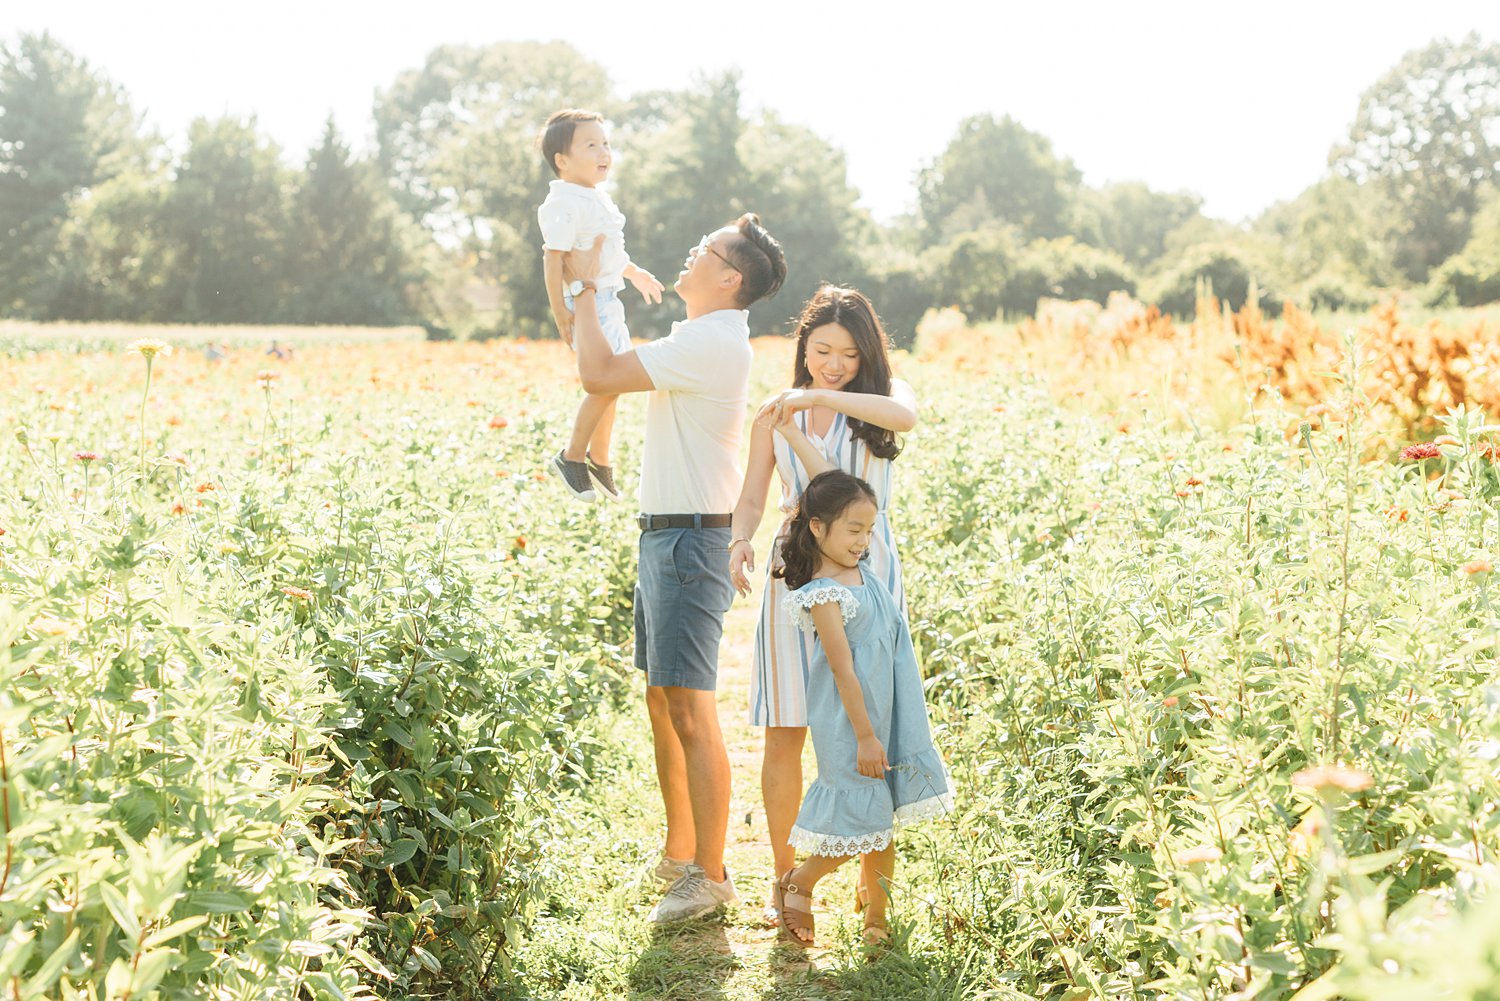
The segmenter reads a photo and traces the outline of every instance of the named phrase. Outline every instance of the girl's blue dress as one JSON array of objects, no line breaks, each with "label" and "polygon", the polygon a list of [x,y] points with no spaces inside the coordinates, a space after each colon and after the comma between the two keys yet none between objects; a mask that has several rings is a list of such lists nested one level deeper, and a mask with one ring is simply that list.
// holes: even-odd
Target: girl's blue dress
[{"label": "girl's blue dress", "polygon": [[890,767],[883,779],[861,776],[856,769],[857,740],[837,688],[821,639],[816,643],[807,688],[808,717],[818,768],[817,778],[808,789],[788,842],[796,848],[820,856],[859,855],[889,847],[896,829],[913,822],[944,815],[952,810],[953,786],[943,761],[933,743],[920,675],[908,627],[889,591],[874,574],[862,570],[863,584],[851,586],[821,577],[788,594],[784,601],[793,621],[803,629],[812,629],[811,608],[832,601],[840,606],[857,676],[874,731],[884,747]]}]

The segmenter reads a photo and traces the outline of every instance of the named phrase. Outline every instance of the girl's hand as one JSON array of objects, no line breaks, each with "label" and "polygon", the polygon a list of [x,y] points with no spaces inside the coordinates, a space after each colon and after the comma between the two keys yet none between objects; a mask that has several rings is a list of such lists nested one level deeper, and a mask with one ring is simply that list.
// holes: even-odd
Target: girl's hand
[{"label": "girl's hand", "polygon": [[732,545],[729,552],[729,571],[731,582],[739,596],[746,597],[751,593],[751,584],[747,576],[747,571],[753,573],[755,569],[755,558],[753,546],[748,540],[738,539]]},{"label": "girl's hand", "polygon": [[626,276],[640,293],[647,303],[656,304],[661,303],[664,286],[655,276],[636,266],[633,271],[628,272]]},{"label": "girl's hand", "polygon": [[889,768],[885,749],[879,739],[872,735],[858,739],[857,752],[857,770],[860,775],[873,778],[882,778]]},{"label": "girl's hand", "polygon": [[776,428],[790,420],[791,416],[797,412],[808,409],[817,404],[815,390],[791,389],[779,393],[761,406],[754,417],[755,421],[769,427]]}]

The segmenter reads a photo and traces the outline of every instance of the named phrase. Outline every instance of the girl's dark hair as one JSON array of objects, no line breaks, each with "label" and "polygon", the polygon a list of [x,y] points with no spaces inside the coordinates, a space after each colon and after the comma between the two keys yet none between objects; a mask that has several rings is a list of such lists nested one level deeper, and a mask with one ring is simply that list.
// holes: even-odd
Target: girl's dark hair
[{"label": "girl's dark hair", "polygon": [[780,288],[787,274],[787,266],[781,246],[766,230],[755,213],[745,213],[732,224],[738,229],[738,238],[731,240],[726,248],[728,258],[742,277],[736,304],[741,308],[747,308],[755,302],[774,295]]},{"label": "girl's dark hair", "polygon": [[[854,289],[825,284],[808,301],[798,319],[794,335],[797,339],[793,376],[794,389],[811,385],[812,378],[807,365],[807,344],[811,332],[827,324],[837,324],[849,332],[859,353],[859,370],[843,391],[890,396],[892,375],[888,354],[888,340],[873,306],[865,295]],[[902,449],[894,431],[851,418],[848,422],[854,438],[863,442],[872,454],[882,459],[895,459]]]},{"label": "girl's dark hair", "polygon": [[804,489],[781,548],[782,566],[773,569],[772,575],[783,579],[789,589],[795,590],[807,584],[817,571],[821,560],[821,551],[809,525],[816,518],[826,528],[832,525],[850,505],[862,499],[879,505],[871,487],[862,479],[835,468],[816,475]]},{"label": "girl's dark hair", "polygon": [[540,140],[542,154],[548,166],[556,176],[559,172],[555,158],[559,153],[567,153],[571,147],[577,125],[586,122],[597,122],[603,125],[604,119],[600,113],[581,109],[563,109],[552,114],[545,124]]}]

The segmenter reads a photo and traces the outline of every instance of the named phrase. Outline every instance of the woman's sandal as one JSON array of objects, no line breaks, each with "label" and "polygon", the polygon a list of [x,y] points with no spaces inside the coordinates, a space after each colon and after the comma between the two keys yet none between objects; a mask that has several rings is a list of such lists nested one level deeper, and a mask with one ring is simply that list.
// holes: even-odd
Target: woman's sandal
[{"label": "woman's sandal", "polygon": [[862,933],[862,940],[865,947],[873,953],[888,947],[891,941],[891,934],[889,928],[883,924],[865,924]]},{"label": "woman's sandal", "polygon": [[868,905],[868,893],[864,881],[863,871],[857,879],[855,890],[855,894],[854,913],[861,915]]},{"label": "woman's sandal", "polygon": [[[814,945],[815,928],[813,915],[811,911],[811,899],[793,883],[787,881],[787,877],[783,877],[775,883],[776,908],[780,919],[778,930],[778,938],[800,947],[805,948]],[[786,898],[799,895],[805,902],[808,909],[804,910],[789,905]],[[805,941],[795,933],[799,930],[805,930],[809,935]]]}]

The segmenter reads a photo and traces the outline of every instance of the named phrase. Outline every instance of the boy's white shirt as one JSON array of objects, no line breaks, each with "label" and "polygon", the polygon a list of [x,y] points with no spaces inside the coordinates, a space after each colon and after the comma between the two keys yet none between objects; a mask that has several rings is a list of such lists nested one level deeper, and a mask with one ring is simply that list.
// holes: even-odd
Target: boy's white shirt
[{"label": "boy's white shirt", "polygon": [[547,197],[538,209],[538,219],[543,237],[543,249],[559,251],[588,250],[601,232],[606,236],[601,256],[597,284],[600,289],[622,289],[624,285],[623,271],[630,261],[624,247],[623,232],[626,218],[601,187],[589,187],[555,178],[550,183]]},{"label": "boy's white shirt", "polygon": [[742,477],[738,459],[747,403],[752,351],[749,343],[748,310],[724,309],[675,323],[669,336],[641,345],[634,350],[656,389],[648,397],[639,497],[641,512],[651,514],[730,514],[738,498]]}]

